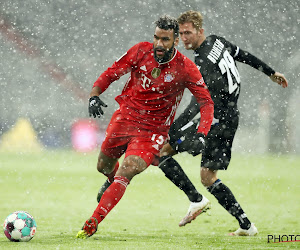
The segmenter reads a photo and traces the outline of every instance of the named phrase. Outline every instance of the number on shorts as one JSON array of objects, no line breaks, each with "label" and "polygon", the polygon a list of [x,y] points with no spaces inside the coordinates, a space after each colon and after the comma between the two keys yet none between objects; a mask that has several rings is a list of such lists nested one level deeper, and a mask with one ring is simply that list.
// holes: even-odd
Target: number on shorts
[{"label": "number on shorts", "polygon": [[164,142],[164,137],[162,135],[154,134],[153,133],[151,140],[156,142],[157,144],[162,145]]}]

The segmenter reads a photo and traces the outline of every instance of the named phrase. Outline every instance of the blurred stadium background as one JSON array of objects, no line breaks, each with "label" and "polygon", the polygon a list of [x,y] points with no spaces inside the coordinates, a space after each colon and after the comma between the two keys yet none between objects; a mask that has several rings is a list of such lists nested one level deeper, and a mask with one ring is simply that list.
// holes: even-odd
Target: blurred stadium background
[{"label": "blurred stadium background", "polygon": [[[201,11],[204,16],[204,27],[207,35],[216,33],[257,56],[270,65],[277,71],[284,73],[289,81],[289,87],[284,90],[272,82],[263,74],[246,65],[238,64],[242,78],[241,96],[239,102],[241,114],[240,125],[234,145],[234,150],[241,153],[250,153],[262,154],[270,152],[284,154],[300,154],[300,103],[299,96],[300,92],[299,81],[300,72],[299,29],[299,2],[294,0],[281,1],[277,0],[244,1],[232,0],[223,1],[185,0],[122,1],[94,0],[59,0],[55,1],[35,0],[1,0],[0,5],[0,78],[1,97],[0,104],[0,150],[17,150],[45,148],[76,148],[76,138],[81,136],[88,127],[91,138],[88,143],[93,147],[99,143],[112,113],[117,107],[114,97],[119,94],[126,80],[126,75],[111,86],[103,95],[103,99],[108,105],[103,118],[95,120],[89,120],[87,111],[88,95],[93,83],[101,73],[134,44],[140,41],[152,41],[154,27],[153,23],[161,14],[168,14],[177,17],[181,12],[192,9]],[[184,103],[189,101],[190,95],[187,91],[176,115],[184,108]],[[186,51],[180,43],[179,50],[192,59],[194,54]],[[86,122],[93,122],[87,127]]]}]

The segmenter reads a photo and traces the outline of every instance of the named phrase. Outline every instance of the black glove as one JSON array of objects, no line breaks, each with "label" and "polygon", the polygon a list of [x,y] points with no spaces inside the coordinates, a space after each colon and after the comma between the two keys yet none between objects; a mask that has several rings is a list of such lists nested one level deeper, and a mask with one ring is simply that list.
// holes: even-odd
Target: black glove
[{"label": "black glove", "polygon": [[101,100],[98,96],[94,96],[89,99],[89,114],[90,118],[92,115],[95,119],[96,117],[100,118],[104,113],[101,107],[101,106],[106,107],[108,106],[102,101]]},{"label": "black glove", "polygon": [[201,154],[205,146],[205,139],[204,141],[205,136],[203,134],[199,133],[193,135],[190,137],[188,137],[185,139],[188,143],[189,141],[189,147],[187,151],[189,153],[193,155],[193,156],[197,156],[197,155]]}]

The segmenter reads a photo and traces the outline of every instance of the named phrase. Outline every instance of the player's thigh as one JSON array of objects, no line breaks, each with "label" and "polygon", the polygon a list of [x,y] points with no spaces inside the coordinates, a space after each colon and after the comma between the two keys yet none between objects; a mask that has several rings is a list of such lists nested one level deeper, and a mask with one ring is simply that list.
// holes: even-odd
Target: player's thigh
[{"label": "player's thigh", "polygon": [[167,138],[167,135],[157,134],[159,133],[154,133],[144,130],[140,130],[140,135],[136,135],[135,137],[132,137],[129,143],[125,154],[125,158],[131,155],[140,156],[138,157],[142,158],[146,163],[148,167],[150,164],[157,166],[159,162],[160,152],[160,151],[165,143]]},{"label": "player's thigh", "polygon": [[104,155],[108,157],[117,159],[121,157],[125,152],[127,147],[128,142],[130,141],[131,135],[129,129],[131,126],[126,121],[123,117],[119,110],[117,110],[113,115],[109,124],[106,131],[106,135],[104,140],[101,146],[101,151]]},{"label": "player's thigh", "polygon": [[238,122],[234,121],[234,122],[219,123],[218,125],[214,125],[211,129],[206,139],[206,143],[205,148],[202,154],[202,158],[201,165],[203,167],[209,168],[211,170],[225,170],[227,169],[231,159],[232,144],[238,126]]},{"label": "player's thigh", "polygon": [[117,172],[116,175],[120,175],[125,177],[130,180],[136,175],[142,172],[151,164],[158,165],[158,162],[160,151],[166,139],[166,136],[155,134],[149,133],[149,131],[141,130],[140,135],[133,136],[127,146],[127,150],[126,151],[124,160]]}]

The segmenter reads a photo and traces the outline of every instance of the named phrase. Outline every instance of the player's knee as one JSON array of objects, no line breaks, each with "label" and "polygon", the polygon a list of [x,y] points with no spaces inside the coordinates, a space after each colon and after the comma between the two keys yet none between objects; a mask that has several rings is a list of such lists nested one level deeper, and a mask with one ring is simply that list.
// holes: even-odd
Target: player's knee
[{"label": "player's knee", "polygon": [[133,155],[129,155],[131,156],[126,157],[123,162],[121,166],[119,168],[117,174],[125,177],[130,180],[136,175],[140,173],[146,169],[147,167],[147,163],[140,157]]},{"label": "player's knee", "polygon": [[202,168],[201,170],[201,175],[200,173],[201,177],[201,182],[204,187],[207,187],[207,183],[208,183],[207,177]]},{"label": "player's knee", "polygon": [[119,159],[116,159],[108,157],[101,152],[100,152],[97,163],[97,170],[102,173],[104,174],[108,174],[112,172],[113,171],[116,164],[118,160]]},{"label": "player's knee", "polygon": [[201,182],[203,186],[207,188],[207,187],[211,186],[209,185],[210,183],[207,178],[203,178],[201,175]]},{"label": "player's knee", "polygon": [[101,173],[107,174],[105,173],[108,172],[109,172],[108,164],[105,164],[104,160],[99,157],[97,163],[97,170]]},{"label": "player's knee", "polygon": [[200,172],[201,178],[201,182],[203,186],[207,188],[208,187],[212,185],[215,181],[217,179],[216,174],[216,172],[215,171],[211,171],[210,169],[202,167],[201,170],[201,174]]}]

